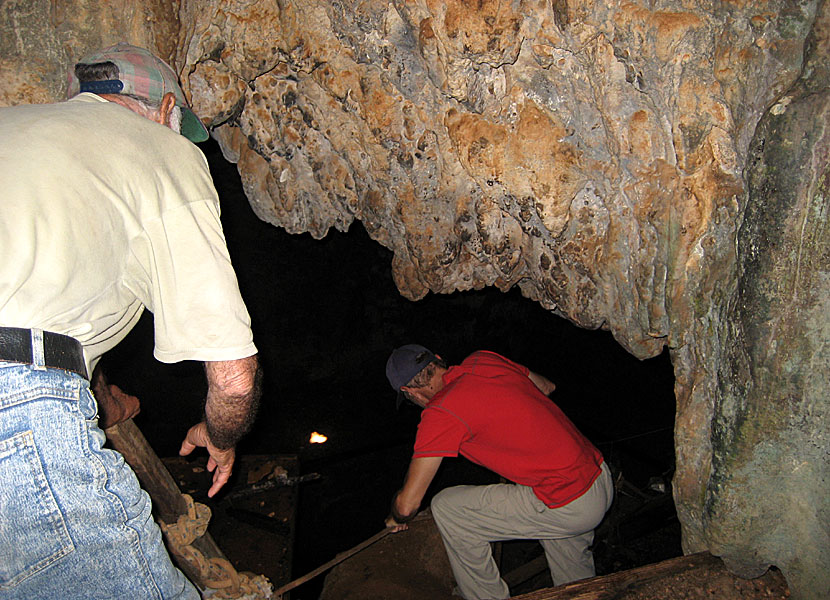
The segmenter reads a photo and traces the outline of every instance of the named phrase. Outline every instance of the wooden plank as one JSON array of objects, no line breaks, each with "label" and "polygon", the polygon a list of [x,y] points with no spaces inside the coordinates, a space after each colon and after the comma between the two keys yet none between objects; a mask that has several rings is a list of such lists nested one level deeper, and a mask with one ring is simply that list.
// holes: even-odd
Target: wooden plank
[{"label": "wooden plank", "polygon": [[721,561],[707,552],[702,552],[608,575],[591,578],[553,588],[549,588],[513,597],[516,600],[611,600],[617,597],[629,587],[656,580],[689,570],[719,565]]},{"label": "wooden plank", "polygon": [[[188,504],[170,473],[156,454],[131,418],[105,430],[105,434],[115,449],[123,455],[126,461],[136,474],[143,488],[151,497],[153,504],[153,513],[157,519],[166,524],[175,523],[180,515],[187,514]],[[207,559],[216,558],[226,559],[224,555],[209,533],[205,534],[193,542],[192,546],[200,551]],[[197,569],[171,554],[177,565],[193,583],[203,589],[209,587]]]}]

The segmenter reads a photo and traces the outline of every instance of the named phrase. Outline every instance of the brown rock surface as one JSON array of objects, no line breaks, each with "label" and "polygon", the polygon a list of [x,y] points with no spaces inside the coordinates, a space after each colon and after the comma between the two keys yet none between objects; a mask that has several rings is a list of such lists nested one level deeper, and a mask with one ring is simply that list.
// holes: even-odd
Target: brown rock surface
[{"label": "brown rock surface", "polygon": [[[628,351],[642,359],[671,348],[677,395],[675,497],[687,552],[709,549],[744,576],[778,565],[797,598],[830,597],[828,380],[828,216],[827,61],[828,3],[822,0],[711,3],[701,0],[649,2],[402,0],[248,2],[5,1],[0,10],[0,105],[61,98],[65,69],[87,50],[122,39],[153,48],[175,66],[195,107],[240,171],[249,200],[260,218],[293,232],[309,232],[318,239],[359,219],[375,240],[394,251],[394,281],[408,299],[486,286],[519,287],[526,297],[585,328],[607,328]],[[772,475],[784,470],[784,488]]]}]

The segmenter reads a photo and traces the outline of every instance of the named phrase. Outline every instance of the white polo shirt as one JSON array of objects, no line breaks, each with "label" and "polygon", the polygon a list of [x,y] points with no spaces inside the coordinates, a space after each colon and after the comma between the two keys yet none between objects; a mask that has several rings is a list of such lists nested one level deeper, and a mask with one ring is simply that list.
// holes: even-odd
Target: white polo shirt
[{"label": "white polo shirt", "polygon": [[0,308],[0,325],[48,330],[73,336],[82,342],[90,374],[99,357],[126,336],[146,306],[155,316],[155,357],[162,362],[234,360],[255,354],[249,316],[240,294],[219,219],[219,203],[204,154],[186,138],[123,107],[86,92],[63,103],[0,108]]}]

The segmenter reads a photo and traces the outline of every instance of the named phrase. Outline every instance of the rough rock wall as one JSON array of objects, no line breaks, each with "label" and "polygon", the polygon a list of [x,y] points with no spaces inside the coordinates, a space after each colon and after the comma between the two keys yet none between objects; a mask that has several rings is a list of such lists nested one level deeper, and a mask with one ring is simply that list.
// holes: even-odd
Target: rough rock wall
[{"label": "rough rock wall", "polygon": [[[788,144],[801,144],[797,127],[756,134],[759,121],[801,77],[806,38],[816,22],[815,40],[826,37],[826,3],[821,0],[730,2],[691,0],[589,2],[585,0],[205,1],[5,1],[0,8],[0,102],[45,101],[61,97],[65,67],[89,49],[121,39],[151,47],[177,67],[196,111],[212,128],[228,159],[237,162],[250,203],[261,218],[288,230],[323,237],[332,226],[343,231],[358,218],[376,241],[394,250],[394,276],[401,293],[410,298],[492,285],[504,289],[518,284],[525,296],[586,328],[606,327],[625,348],[642,359],[671,348],[677,384],[675,497],[687,552],[711,548],[747,574],[773,563],[783,569],[796,593],[809,598],[810,586],[830,568],[826,554],[827,502],[817,496],[826,487],[827,453],[798,445],[762,427],[770,415],[786,415],[803,432],[826,413],[827,395],[802,383],[810,374],[827,379],[827,310],[791,302],[784,284],[763,287],[788,275],[786,267],[753,259],[772,240],[804,240],[805,230],[784,228],[782,222],[753,216],[737,244],[743,214],[806,210],[798,202],[779,198],[768,170],[758,166],[751,188],[744,174],[754,136],[753,164],[767,164],[757,146],[769,137],[785,153]],[[828,163],[818,141],[812,164],[792,174],[825,224],[803,249],[826,249],[826,197],[820,176]],[[812,466],[789,478],[783,502],[749,477],[780,464],[786,445],[791,457]],[[816,324],[799,330],[795,317],[767,327],[754,306],[769,295],[769,308],[810,309]],[[799,285],[826,285],[827,260],[800,263]],[[783,336],[806,340],[792,360],[763,348]],[[804,526],[770,538],[765,527],[786,512]],[[761,446],[782,451],[773,458],[760,451],[750,471],[748,453]],[[792,385],[757,369],[769,374],[784,369],[798,383]],[[808,128],[822,113],[798,111]],[[818,504],[802,503],[803,485]],[[811,565],[798,558],[806,554],[817,557]],[[769,114],[763,127],[776,129]]]},{"label": "rough rock wall", "polygon": [[66,86],[67,68],[84,53],[122,40],[153,49],[161,56],[168,57],[174,55],[178,38],[177,3],[163,0],[144,0],[140,2],[87,0],[4,0],[0,4],[0,106],[24,103],[42,103],[64,98]]},{"label": "rough rock wall", "polygon": [[[830,11],[825,3],[809,38],[802,78],[764,115],[752,142],[746,169],[749,199],[738,239],[739,263],[738,292],[725,313],[726,330],[720,391],[715,400],[713,427],[713,468],[707,491],[704,522],[714,551],[725,556],[727,564],[737,573],[751,576],[780,559],[782,549],[790,542],[786,571],[798,591],[809,590],[813,598],[830,598],[830,506],[827,497],[830,476],[830,255]],[[747,547],[754,549],[751,556],[744,554]]]}]

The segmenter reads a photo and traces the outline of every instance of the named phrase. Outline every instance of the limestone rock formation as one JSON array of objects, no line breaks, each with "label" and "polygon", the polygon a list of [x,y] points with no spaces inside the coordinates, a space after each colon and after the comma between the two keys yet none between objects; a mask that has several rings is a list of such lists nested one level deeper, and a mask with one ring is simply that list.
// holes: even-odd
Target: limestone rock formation
[{"label": "limestone rock formation", "polygon": [[240,171],[247,196],[259,217],[291,232],[309,232],[318,239],[359,219],[376,241],[394,251],[394,281],[408,299],[486,286],[519,287],[526,297],[585,328],[606,328],[631,354],[644,359],[671,348],[677,396],[675,497],[687,552],[710,549],[744,576],[759,574],[771,563],[782,569],[796,598],[830,598],[828,459],[828,266],[827,195],[828,3],[823,0],[728,2],[701,0],[477,0],[365,0],[175,1],[11,0],[0,7],[0,104],[60,99],[65,68],[90,48],[124,39],[153,48],[175,66],[196,110]]},{"label": "limestone rock formation", "polygon": [[[705,527],[716,552],[723,554],[736,572],[751,575],[779,559],[781,549],[791,543],[787,572],[801,590],[815,590],[814,598],[829,594],[830,534],[827,493],[830,446],[830,353],[827,346],[830,335],[830,205],[830,95],[827,88],[830,83],[830,13],[825,9],[808,41],[802,77],[770,109],[757,128],[746,166],[748,201],[738,239],[739,268],[738,291],[724,313],[725,330],[720,389],[715,399],[712,433],[713,469],[707,488]],[[753,548],[751,561],[739,548]]]}]

